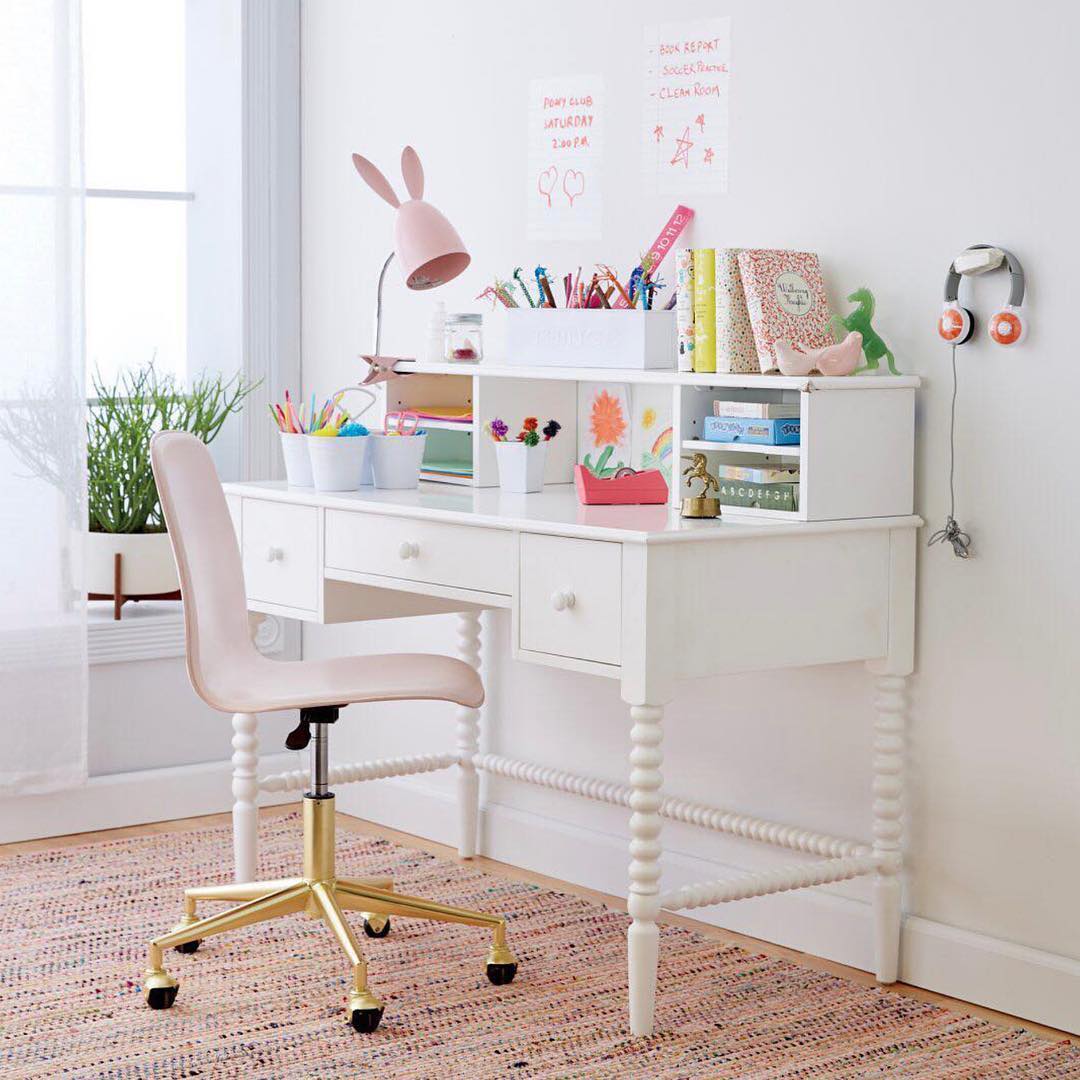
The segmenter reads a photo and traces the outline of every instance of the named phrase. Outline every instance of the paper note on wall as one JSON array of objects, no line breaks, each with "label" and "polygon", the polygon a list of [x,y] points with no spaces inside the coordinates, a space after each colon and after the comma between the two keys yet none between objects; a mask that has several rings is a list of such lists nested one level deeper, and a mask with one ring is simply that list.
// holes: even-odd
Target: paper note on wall
[{"label": "paper note on wall", "polygon": [[528,175],[527,180],[529,240],[597,239],[601,231],[601,171],[603,144],[602,95],[603,83],[599,74],[535,79],[530,82]]},{"label": "paper note on wall", "polygon": [[727,192],[728,157],[728,110],[730,67],[730,17],[721,17],[645,27],[644,58],[643,163],[648,189],[654,193],[680,195],[691,192]]}]

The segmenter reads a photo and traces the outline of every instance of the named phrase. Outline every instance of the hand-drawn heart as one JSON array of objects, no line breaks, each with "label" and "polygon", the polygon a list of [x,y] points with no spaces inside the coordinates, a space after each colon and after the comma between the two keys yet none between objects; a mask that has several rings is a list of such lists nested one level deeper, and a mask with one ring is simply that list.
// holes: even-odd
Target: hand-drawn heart
[{"label": "hand-drawn heart", "polygon": [[558,175],[558,169],[553,165],[541,171],[538,177],[537,184],[538,190],[541,195],[546,198],[548,207],[551,208],[551,196],[556,186]]},{"label": "hand-drawn heart", "polygon": [[567,169],[564,174],[563,181],[563,189],[572,208],[574,199],[582,194],[585,189],[585,177],[583,173],[572,169]]}]

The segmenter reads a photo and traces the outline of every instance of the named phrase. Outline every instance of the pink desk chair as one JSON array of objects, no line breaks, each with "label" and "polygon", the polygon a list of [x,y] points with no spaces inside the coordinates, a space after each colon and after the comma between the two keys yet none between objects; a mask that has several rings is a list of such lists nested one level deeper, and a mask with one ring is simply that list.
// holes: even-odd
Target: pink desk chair
[{"label": "pink desk chair", "polygon": [[[443,700],[476,709],[485,695],[478,673],[459,659],[423,654],[382,655],[293,662],[272,661],[257,652],[250,637],[240,556],[225,500],[207,448],[192,435],[165,431],[153,437],[150,456],[178,569],[184,605],[188,672],[195,690],[209,705],[228,714],[300,709],[300,725],[289,737],[290,748],[310,747],[311,789],[303,798],[303,876],[279,880],[188,888],[180,924],[150,943],[148,967],[143,978],[144,995],[151,1008],[169,1008],[176,999],[179,982],[163,968],[163,950],[172,947],[183,953],[193,953],[205,937],[299,911],[322,918],[337,938],[354,971],[348,1003],[352,1025],[359,1032],[375,1031],[383,1014],[383,1003],[368,987],[366,962],[344,912],[362,911],[367,935],[380,938],[388,932],[390,914],[488,927],[494,935],[487,957],[487,976],[498,986],[512,981],[518,964],[505,942],[504,918],[394,893],[390,879],[349,879],[335,876],[335,796],[327,790],[329,725],[338,720],[340,707],[352,703],[403,700]],[[243,901],[225,912],[198,920],[195,910],[197,901]]]}]

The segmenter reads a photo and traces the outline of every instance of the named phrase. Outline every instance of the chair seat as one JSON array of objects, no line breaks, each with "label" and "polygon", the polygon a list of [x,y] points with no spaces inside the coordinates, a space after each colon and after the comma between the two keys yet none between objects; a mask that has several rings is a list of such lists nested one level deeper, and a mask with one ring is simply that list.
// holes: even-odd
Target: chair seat
[{"label": "chair seat", "polygon": [[253,651],[245,663],[234,663],[216,673],[222,679],[206,689],[225,711],[252,713],[367,702],[406,700],[444,700],[471,708],[479,708],[485,697],[479,673],[461,660],[434,654],[394,654],[339,657],[322,660],[273,661]]}]

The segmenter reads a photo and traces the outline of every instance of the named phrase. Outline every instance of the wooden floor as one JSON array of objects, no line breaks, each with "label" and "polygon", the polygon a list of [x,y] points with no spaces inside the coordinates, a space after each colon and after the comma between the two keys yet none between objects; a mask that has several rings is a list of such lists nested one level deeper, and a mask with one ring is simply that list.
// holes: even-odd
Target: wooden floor
[{"label": "wooden floor", "polygon": [[[688,928],[712,940],[741,946],[751,951],[782,958],[805,967],[825,972],[866,985],[875,985],[873,974],[677,915],[663,912],[659,921]],[[75,846],[103,839],[113,839],[202,828],[231,823],[228,813],[0,845],[0,857],[17,853]],[[1066,1039],[1080,1046],[1080,1036],[1061,1031],[919,988],[899,983],[891,987],[893,991],[917,1000],[934,1004],[956,1013],[973,1016],[1001,1026],[1024,1029],[1038,1036],[1054,1040]],[[626,911],[625,899],[585,888],[480,856],[470,861],[486,872],[566,892],[619,911]],[[339,826],[350,831],[381,838],[453,861],[459,861],[456,849],[346,815],[338,814]],[[294,803],[260,810],[263,818],[296,812]]]}]

